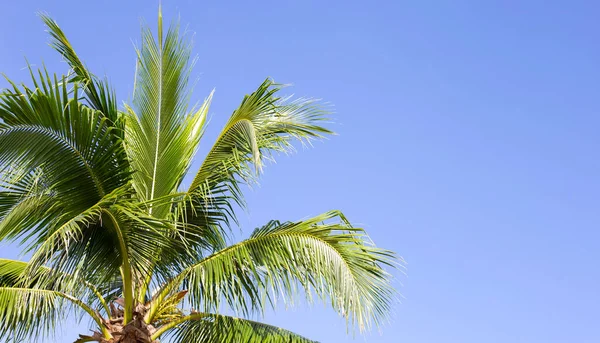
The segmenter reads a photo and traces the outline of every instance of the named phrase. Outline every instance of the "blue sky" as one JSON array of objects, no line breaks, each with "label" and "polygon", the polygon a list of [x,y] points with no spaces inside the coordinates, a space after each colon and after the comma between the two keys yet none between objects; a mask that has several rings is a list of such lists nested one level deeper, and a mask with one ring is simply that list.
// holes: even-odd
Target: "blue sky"
[{"label": "blue sky", "polygon": [[[599,223],[600,165],[598,128],[600,124],[600,23],[597,19],[600,5],[593,1],[268,1],[254,2],[206,1],[163,1],[166,18],[181,14],[181,20],[195,36],[195,52],[200,56],[193,76],[199,77],[193,99],[200,100],[216,87],[210,123],[200,154],[205,153],[233,108],[268,75],[283,83],[293,83],[294,94],[320,97],[336,105],[334,130],[340,134],[289,157],[283,156],[267,168],[259,186],[248,192],[250,210],[242,219],[243,235],[270,219],[299,219],[333,209],[342,209],[351,220],[365,227],[378,245],[397,251],[408,261],[407,276],[395,272],[403,286],[399,288],[405,298],[394,310],[393,323],[367,336],[367,342],[599,342],[600,274]],[[134,44],[140,40],[140,17],[154,26],[157,7],[156,1],[69,1],[12,1],[4,3],[0,25],[0,71],[17,81],[26,80],[24,55],[36,66],[44,62],[51,71],[66,73],[67,67],[51,49],[36,11],[45,10],[60,23],[78,52],[95,73],[108,75],[122,100],[130,99],[134,69]],[[365,341],[360,337],[346,336],[344,321],[321,305],[268,314],[265,320],[324,342]],[[77,333],[69,322],[55,342],[72,342]],[[18,247],[0,244],[0,257],[17,257]]]}]

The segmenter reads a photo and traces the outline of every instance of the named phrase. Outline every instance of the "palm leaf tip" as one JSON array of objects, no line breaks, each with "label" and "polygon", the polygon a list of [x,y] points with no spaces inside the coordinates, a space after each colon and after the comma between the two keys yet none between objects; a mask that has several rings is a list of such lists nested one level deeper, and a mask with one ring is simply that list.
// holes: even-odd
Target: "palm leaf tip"
[{"label": "palm leaf tip", "polygon": [[[118,128],[117,133],[122,132],[122,126],[119,120],[119,113],[117,108],[116,95],[106,79],[100,79],[89,71],[76,53],[73,47],[56,21],[55,21],[45,13],[39,12],[38,14],[46,26],[51,38],[49,45],[60,54],[71,68],[69,75],[68,82],[78,84],[84,89],[86,96],[86,100],[92,108],[101,112],[111,121],[116,128]],[[122,138],[122,134],[117,135]]]},{"label": "palm leaf tip", "polygon": [[[126,134],[126,144],[133,168],[138,172],[134,177],[134,185],[140,194],[150,201],[176,191],[188,169],[199,142],[212,96],[212,93],[197,111],[189,111],[187,106],[190,94],[188,84],[192,64],[190,46],[179,35],[179,23],[173,22],[163,38],[162,20],[159,20],[159,36],[155,38],[150,29],[144,28],[141,47],[138,51],[137,74],[132,108],[128,108]],[[152,209],[159,217],[166,214],[167,207]]]}]

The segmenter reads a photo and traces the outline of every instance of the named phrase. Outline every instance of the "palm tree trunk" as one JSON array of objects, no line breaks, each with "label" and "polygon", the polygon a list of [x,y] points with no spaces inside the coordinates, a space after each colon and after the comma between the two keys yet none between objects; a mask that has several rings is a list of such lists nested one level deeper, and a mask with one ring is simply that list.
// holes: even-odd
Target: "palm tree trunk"
[{"label": "palm tree trunk", "polygon": [[109,304],[111,315],[109,319],[102,318],[102,324],[110,334],[110,337],[106,337],[102,333],[95,331],[92,336],[84,335],[80,335],[80,337],[75,343],[91,342],[110,343],[159,343],[159,340],[152,340],[151,336],[157,329],[144,321],[144,315],[147,310],[143,305],[137,305],[133,313],[133,319],[124,326],[124,312],[122,308],[115,306],[115,302],[121,306],[124,300],[120,298]]}]

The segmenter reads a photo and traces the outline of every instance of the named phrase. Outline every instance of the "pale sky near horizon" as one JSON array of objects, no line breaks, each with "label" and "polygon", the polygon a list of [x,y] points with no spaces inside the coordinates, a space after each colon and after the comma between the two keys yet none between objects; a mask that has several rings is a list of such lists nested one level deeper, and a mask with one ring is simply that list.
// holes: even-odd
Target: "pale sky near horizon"
[{"label": "pale sky near horizon", "polygon": [[[199,153],[205,153],[233,108],[268,76],[293,86],[289,91],[301,96],[316,96],[336,105],[333,128],[339,135],[289,156],[282,156],[265,170],[260,186],[248,192],[249,212],[242,215],[240,240],[269,219],[294,220],[340,208],[350,220],[366,228],[377,245],[399,252],[408,263],[407,276],[395,271],[404,299],[394,307],[392,323],[364,338],[347,336],[344,321],[321,304],[268,314],[264,320],[322,342],[438,343],[521,342],[525,343],[600,342],[600,248],[600,158],[600,20],[599,1],[463,1],[162,1],[165,18],[178,16],[194,37],[198,61],[193,76],[199,78],[192,100],[199,101],[216,87],[209,126]],[[16,81],[27,81],[25,57],[36,66],[44,62],[51,72],[66,73],[67,67],[47,44],[48,38],[36,11],[46,11],[59,22],[80,56],[96,74],[108,75],[121,101],[130,99],[134,70],[134,46],[140,39],[140,17],[155,28],[158,1],[22,1],[4,1],[0,26],[0,71]],[[69,322],[51,343],[71,342],[87,327]],[[18,257],[18,246],[0,243],[0,257]]]}]

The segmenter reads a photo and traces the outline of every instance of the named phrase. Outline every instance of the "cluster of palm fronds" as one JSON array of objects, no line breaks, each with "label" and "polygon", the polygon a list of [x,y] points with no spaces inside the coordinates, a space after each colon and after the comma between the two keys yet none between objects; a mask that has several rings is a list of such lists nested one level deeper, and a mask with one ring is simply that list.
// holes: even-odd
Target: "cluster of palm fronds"
[{"label": "cluster of palm fronds", "polygon": [[278,328],[246,319],[275,304],[277,298],[292,301],[300,295],[328,302],[353,326],[362,330],[387,318],[394,292],[383,266],[397,263],[393,253],[373,246],[363,230],[352,226],[339,211],[331,211],[307,220],[292,222],[272,221],[254,231],[248,239],[230,246],[229,227],[235,220],[234,209],[243,206],[242,185],[255,181],[263,163],[275,153],[289,151],[294,141],[307,141],[331,132],[321,126],[327,112],[313,99],[293,99],[280,96],[281,87],[268,79],[244,99],[229,119],[186,190],[182,186],[203,133],[212,94],[197,108],[189,108],[190,45],[181,36],[176,23],[165,34],[160,14],[156,38],[147,28],[143,32],[132,104],[119,108],[109,83],[87,70],[56,22],[42,14],[52,38],[52,45],[72,67],[69,76],[52,76],[45,70],[31,71],[31,86],[13,84],[0,95],[0,240],[19,241],[32,256],[29,262],[0,259],[0,338],[19,342],[53,332],[55,325],[71,312],[89,315],[95,324],[95,334],[82,336],[77,342],[151,342],[168,335],[180,342],[309,342],[300,336]]}]

